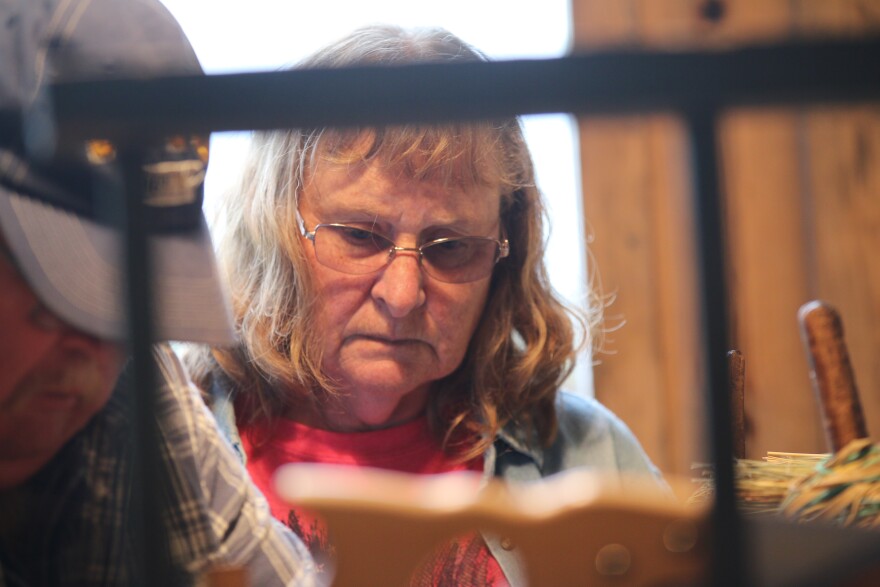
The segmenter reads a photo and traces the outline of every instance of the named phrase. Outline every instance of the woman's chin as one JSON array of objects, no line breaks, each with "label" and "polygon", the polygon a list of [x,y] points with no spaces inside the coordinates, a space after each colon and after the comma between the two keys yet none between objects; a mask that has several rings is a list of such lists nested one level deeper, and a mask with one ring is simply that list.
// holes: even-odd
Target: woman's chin
[{"label": "woman's chin", "polygon": [[359,384],[350,387],[350,395],[343,394],[340,398],[342,402],[342,409],[335,419],[332,414],[324,414],[330,421],[336,420],[341,428],[364,429],[384,428],[409,421],[419,416],[424,412],[427,402],[427,384],[415,387],[411,385],[389,386],[387,381],[361,380]]}]

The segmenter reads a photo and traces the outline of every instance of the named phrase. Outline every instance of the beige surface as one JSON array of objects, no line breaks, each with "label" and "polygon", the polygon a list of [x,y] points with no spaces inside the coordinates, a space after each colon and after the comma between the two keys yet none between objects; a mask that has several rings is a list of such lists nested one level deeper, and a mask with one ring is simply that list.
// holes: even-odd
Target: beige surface
[{"label": "beige surface", "polygon": [[[514,486],[495,481],[478,493],[480,475],[472,473],[420,476],[361,468],[298,464],[282,467],[276,477],[276,492],[293,506],[314,510],[326,521],[337,557],[334,586],[403,585],[418,565],[439,543],[474,530],[490,531],[503,537],[502,544],[512,544],[525,559],[531,586],[591,585],[638,586],[691,584],[705,572],[708,554],[705,509],[685,505],[655,487],[636,484],[624,490],[619,483],[577,469],[526,485]],[[681,494],[689,494],[694,486],[688,481],[681,481]]]}]

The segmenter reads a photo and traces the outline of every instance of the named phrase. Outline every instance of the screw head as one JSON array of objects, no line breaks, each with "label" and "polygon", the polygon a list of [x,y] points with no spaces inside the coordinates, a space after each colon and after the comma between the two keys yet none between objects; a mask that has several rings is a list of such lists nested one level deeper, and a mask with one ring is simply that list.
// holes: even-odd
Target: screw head
[{"label": "screw head", "polygon": [[629,570],[632,564],[630,551],[624,546],[620,544],[609,544],[604,546],[598,551],[595,561],[596,569],[599,574],[605,576],[620,576],[626,574]]}]

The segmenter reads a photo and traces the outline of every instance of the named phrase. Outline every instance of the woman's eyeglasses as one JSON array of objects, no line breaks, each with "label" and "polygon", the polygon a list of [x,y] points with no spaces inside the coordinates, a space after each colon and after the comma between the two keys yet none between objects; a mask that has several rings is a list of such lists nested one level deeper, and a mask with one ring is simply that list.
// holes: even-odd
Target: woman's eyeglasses
[{"label": "woman's eyeglasses", "polygon": [[500,241],[493,238],[472,236],[443,238],[432,240],[414,248],[398,246],[388,238],[369,230],[336,223],[319,224],[311,231],[306,230],[304,222],[300,219],[303,236],[312,241],[317,259],[322,265],[344,273],[357,275],[373,273],[388,265],[398,252],[412,251],[417,253],[420,265],[427,275],[446,283],[465,283],[479,280],[491,274],[496,263],[509,255],[509,243],[507,239]]}]

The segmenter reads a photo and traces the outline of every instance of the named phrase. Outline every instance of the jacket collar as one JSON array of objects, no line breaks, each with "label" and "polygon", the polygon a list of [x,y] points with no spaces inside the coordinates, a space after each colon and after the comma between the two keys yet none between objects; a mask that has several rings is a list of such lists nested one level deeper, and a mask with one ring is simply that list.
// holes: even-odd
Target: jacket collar
[{"label": "jacket collar", "polygon": [[[511,421],[500,430],[496,438],[496,446],[500,440],[506,447],[530,458],[539,469],[543,469],[544,461],[543,450],[541,450],[540,443],[536,437],[535,433],[527,431],[525,427],[518,425],[516,421]],[[503,450],[499,449],[499,454],[503,454]]]}]

